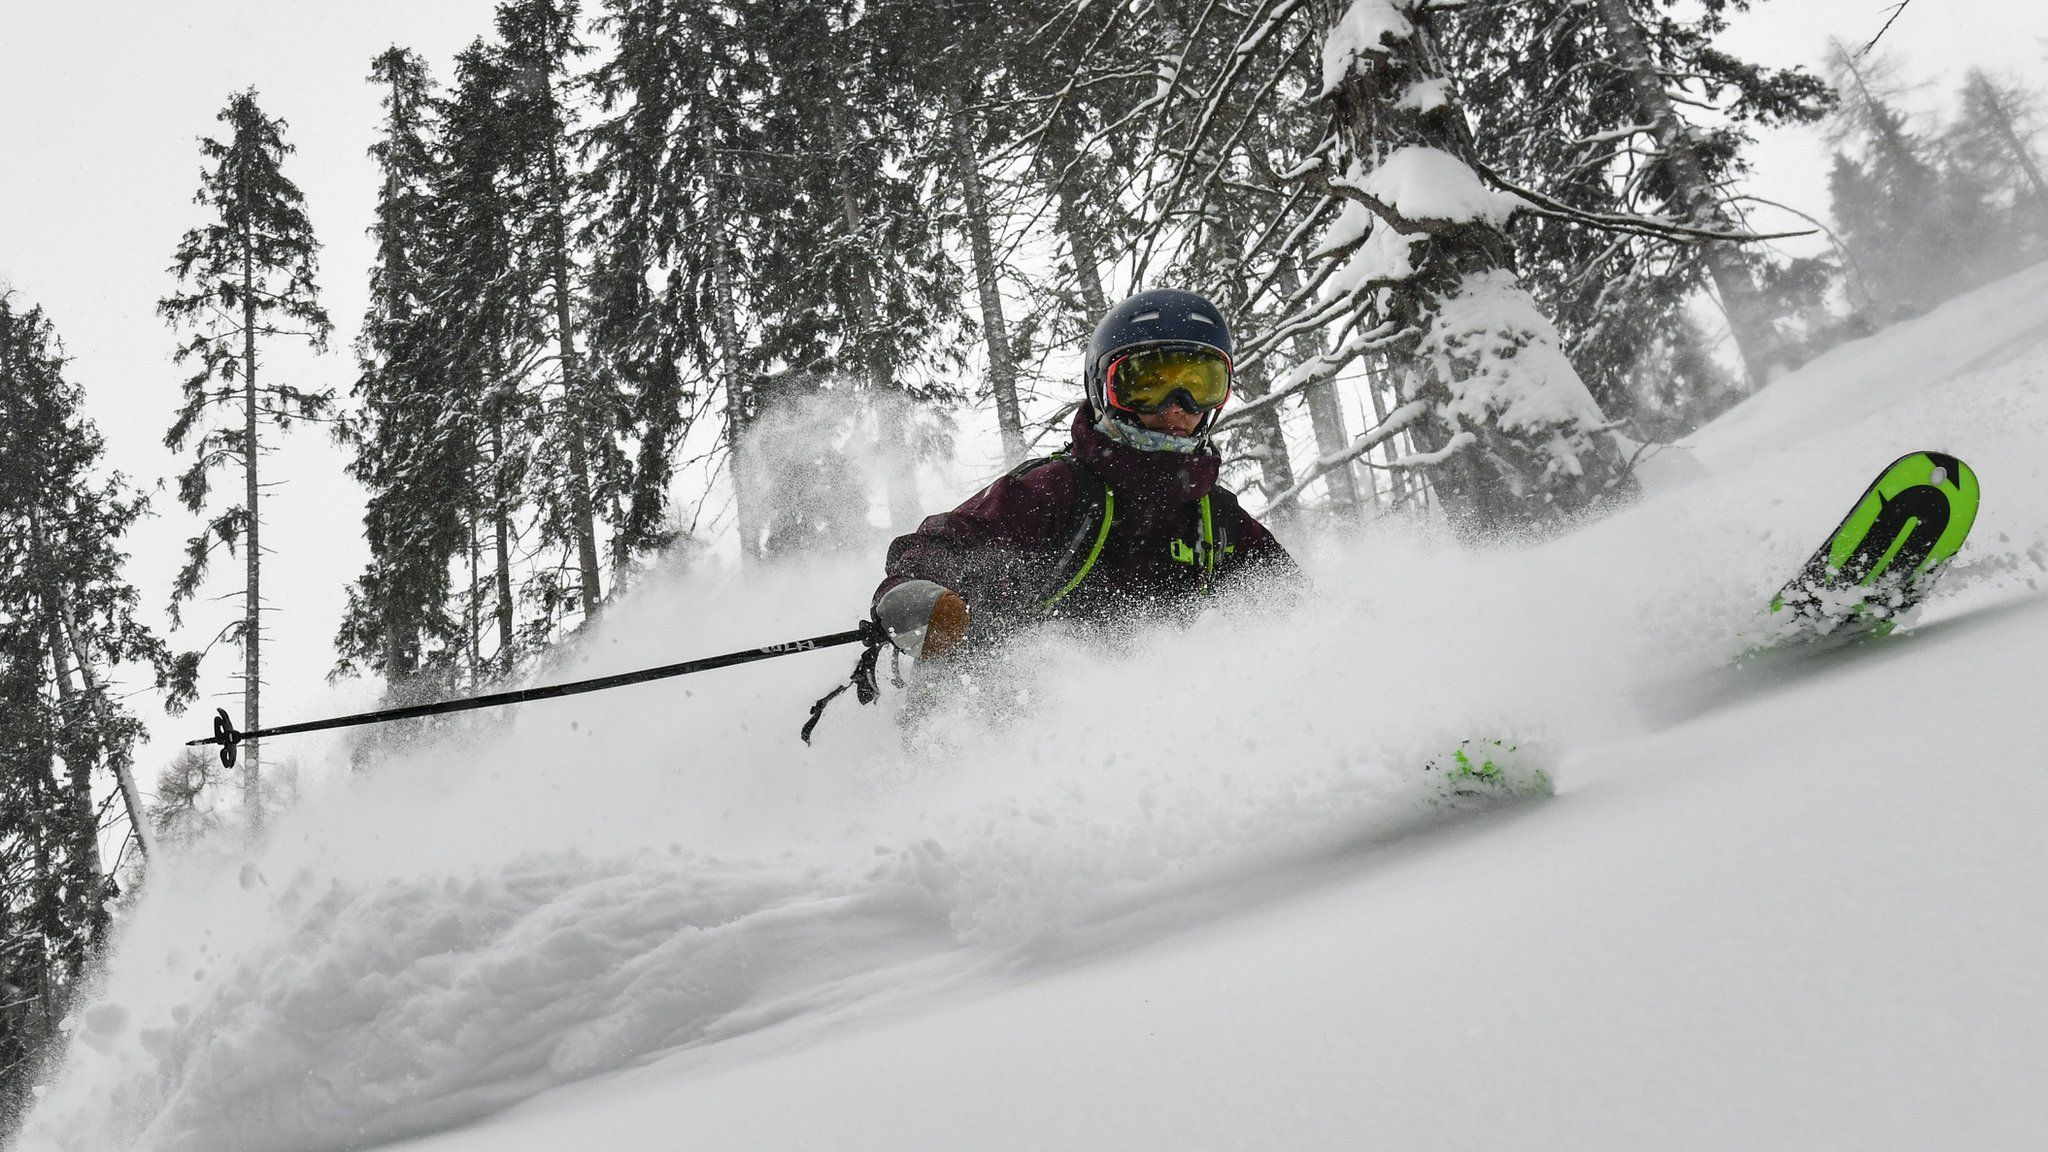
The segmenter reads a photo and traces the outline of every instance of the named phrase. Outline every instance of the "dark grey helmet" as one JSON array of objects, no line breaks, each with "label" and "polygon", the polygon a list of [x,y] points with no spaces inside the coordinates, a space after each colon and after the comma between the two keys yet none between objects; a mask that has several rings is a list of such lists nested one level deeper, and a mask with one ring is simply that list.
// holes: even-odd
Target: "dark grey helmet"
[{"label": "dark grey helmet", "polygon": [[1100,321],[1089,341],[1084,366],[1087,397],[1097,414],[1111,411],[1105,396],[1107,369],[1117,357],[1147,347],[1196,346],[1214,349],[1228,358],[1232,356],[1231,336],[1222,312],[1200,294],[1176,289],[1154,289],[1134,294],[1111,309]]}]

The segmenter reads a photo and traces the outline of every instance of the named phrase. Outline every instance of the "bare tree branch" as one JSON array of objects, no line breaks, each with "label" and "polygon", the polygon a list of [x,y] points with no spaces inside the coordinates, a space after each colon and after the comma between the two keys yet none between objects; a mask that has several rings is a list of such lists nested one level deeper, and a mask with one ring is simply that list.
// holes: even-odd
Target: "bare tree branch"
[{"label": "bare tree branch", "polygon": [[1891,15],[1873,38],[1853,55],[1859,59],[1871,51],[1882,37],[1896,21],[1908,5],[1911,0],[1900,0],[1892,9]]}]

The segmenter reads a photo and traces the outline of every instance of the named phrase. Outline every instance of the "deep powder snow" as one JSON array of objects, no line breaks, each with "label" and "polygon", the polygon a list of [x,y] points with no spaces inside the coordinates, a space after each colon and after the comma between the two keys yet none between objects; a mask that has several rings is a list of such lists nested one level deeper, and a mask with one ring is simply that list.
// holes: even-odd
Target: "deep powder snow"
[{"label": "deep powder snow", "polygon": [[[1681,794],[1666,767],[1696,747],[1741,757],[1745,701],[1822,699],[1855,665],[1755,687],[1722,670],[1760,631],[1757,609],[1883,463],[1907,449],[1942,447],[1972,461],[1985,485],[1984,515],[1917,638],[2026,602],[2048,561],[2047,269],[2038,269],[1812,364],[1645,468],[1651,493],[1637,506],[1545,547],[1466,550],[1411,526],[1384,523],[1353,539],[1294,540],[1318,585],[1311,601],[1277,612],[1256,598],[1103,646],[1051,632],[1028,643],[1010,675],[983,681],[899,730],[900,693],[867,710],[842,699],[807,750],[794,736],[810,700],[846,671],[849,650],[530,707],[459,740],[422,741],[358,778],[341,771],[279,824],[256,856],[191,860],[159,877],[125,924],[97,1001],[74,1017],[74,1048],[25,1130],[24,1149],[342,1149],[447,1128],[564,1085],[661,1057],[603,1114],[636,1117],[670,1099],[724,1125],[727,1146],[960,1142],[964,1128],[855,1106],[870,1069],[917,1068],[926,1094],[988,1100],[972,1059],[934,1064],[933,1052],[1005,1052],[1002,1091],[1041,1105],[988,1143],[1229,1144],[1201,1089],[1241,1077],[1276,1104],[1225,1110],[1281,1145],[1342,1147],[1350,1097],[1302,1069],[1268,1077],[1273,1041],[1319,1047],[1318,1017],[1379,1003],[1374,1024],[1419,1086],[1375,1107],[1389,1130],[1450,1143],[1478,1114],[1426,1105],[1428,1074],[1471,1057],[1448,1033],[1402,1021],[1402,1002],[1448,1016],[1487,1003],[1502,1066],[1548,1067],[1563,1115],[1601,1097],[1570,1073],[1609,1056],[1540,1054],[1562,1033],[1554,981],[1511,965],[1490,982],[1406,965],[1427,955],[1542,954],[1558,924],[1510,902],[1469,938],[1403,911],[1485,898],[1484,841],[1443,839],[1449,874],[1376,889],[1378,904],[1246,928],[1199,973],[1223,973],[1253,954],[1281,975],[1239,987],[1266,1003],[1259,1026],[1223,1022],[1228,995],[1179,1001],[1213,1066],[1124,1034],[1145,1009],[1117,973],[1172,996],[1171,939],[1338,875],[1359,875],[1446,820],[1438,765],[1466,737],[1511,739],[1523,770],[1545,769],[1562,790],[1510,828],[1582,894],[1640,892],[1603,841],[1639,820],[1682,849],[1692,825],[1658,815]],[[648,583],[608,619],[570,675],[596,674],[844,627],[873,580],[873,559],[736,582],[713,573]],[[1663,963],[1644,992],[1625,968],[1571,993],[1593,1019],[1626,1003],[1686,1003],[1716,981],[1741,988],[1710,941]],[[1414,933],[1346,984],[1304,968],[1337,945],[1291,946],[1311,922],[1365,941]],[[590,1118],[545,1096],[476,1133],[480,1149]],[[1683,1043],[1640,1059],[1677,1083],[1725,1075],[1732,1057],[1704,1032],[1690,1063]],[[1623,954],[1637,910],[1584,912],[1573,946]],[[847,1128],[811,1129],[776,1097],[775,1084],[798,1085]],[[1710,885],[1685,898],[1695,918],[1771,900]],[[1768,940],[1827,942],[1834,912],[1790,915]],[[1825,730],[1772,730],[1769,748],[1827,757]],[[1897,819],[1895,808],[1851,797],[1837,807],[1846,828]],[[1128,1053],[1078,1086],[1054,1070],[1098,1050]],[[1930,706],[1900,710],[1906,743],[1941,740]],[[1116,1101],[1145,1102],[1156,1122],[1135,1131],[1103,1122]],[[657,1130],[616,1122],[613,1147],[668,1147]],[[689,1086],[718,1071],[756,1087],[710,1100]],[[1698,847],[1693,877],[1757,876]],[[2013,714],[2017,747],[2038,746],[2041,719]],[[1039,1077],[1098,1103],[1064,1110]],[[1524,1119],[1527,1147],[1563,1129]]]}]

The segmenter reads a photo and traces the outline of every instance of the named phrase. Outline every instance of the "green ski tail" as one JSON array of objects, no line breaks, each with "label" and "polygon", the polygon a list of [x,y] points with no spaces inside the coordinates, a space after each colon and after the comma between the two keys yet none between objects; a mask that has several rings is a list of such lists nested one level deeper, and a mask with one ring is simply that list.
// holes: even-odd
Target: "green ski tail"
[{"label": "green ski tail", "polygon": [[1825,634],[1854,622],[1853,635],[1881,636],[1893,629],[1900,616],[1924,599],[1937,576],[1966,540],[1977,513],[1980,491],[1975,473],[1957,457],[1937,452],[1914,452],[1895,460],[1871,485],[1831,537],[1771,602],[1771,613],[1785,613],[1812,632]]},{"label": "green ski tail", "polygon": [[1519,754],[1516,745],[1503,740],[1466,739],[1453,751],[1445,764],[1433,759],[1424,764],[1425,772],[1434,773],[1437,785],[1432,804],[1461,806],[1466,802],[1541,798],[1554,795],[1554,786],[1548,774]]}]

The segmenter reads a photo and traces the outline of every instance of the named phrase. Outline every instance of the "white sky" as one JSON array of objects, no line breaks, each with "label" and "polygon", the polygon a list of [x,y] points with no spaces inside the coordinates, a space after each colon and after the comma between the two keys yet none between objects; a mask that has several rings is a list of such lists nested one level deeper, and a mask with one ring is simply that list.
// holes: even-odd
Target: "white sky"
[{"label": "white sky", "polygon": [[[1996,76],[2036,87],[2048,87],[2048,6],[2033,0],[1913,0],[1881,40],[1877,51],[1899,55],[1905,63],[1904,78],[1923,85],[1914,95],[1914,107],[1923,114],[1947,113],[1969,67],[1981,67]],[[1838,38],[1855,50],[1870,42],[1892,13],[1897,0],[1764,0],[1748,13],[1736,15],[1720,44],[1737,56],[1774,67],[1805,65],[1820,74],[1830,38]],[[1757,171],[1750,192],[1827,218],[1826,178],[1831,159],[1827,146],[1812,128],[1761,133],[1758,147],[1750,153]],[[1805,227],[1800,221],[1781,215],[1779,222],[1759,214],[1757,226],[1769,229]]]},{"label": "white sky", "polygon": [[[286,170],[304,191],[323,250],[321,288],[338,329],[334,349],[322,358],[274,352],[270,363],[298,385],[347,392],[354,368],[349,346],[364,304],[375,174],[368,156],[379,118],[378,95],[365,81],[371,57],[394,42],[416,48],[445,82],[453,53],[490,27],[490,0],[356,0],[345,4],[242,0],[191,0],[181,3],[0,0],[0,246],[0,282],[47,309],[65,341],[114,465],[144,485],[175,474],[184,464],[159,443],[177,402],[180,370],[168,362],[174,338],[153,313],[155,302],[174,288],[166,269],[178,237],[198,220],[191,199],[202,166],[195,139],[218,129],[214,117],[232,92],[254,84],[269,115],[284,117],[297,152]],[[283,722],[368,698],[360,689],[335,700],[323,682],[347,583],[361,569],[360,498],[321,428],[304,425],[265,462],[273,487],[264,507],[269,541],[266,721]],[[1945,103],[1972,64],[2038,84],[2048,49],[2048,7],[2031,0],[1915,0],[1886,37],[1885,47],[1908,56],[1912,75],[1928,80],[1927,104]],[[1830,35],[1860,46],[1885,22],[1892,0],[1773,0],[1740,17],[1724,45],[1739,55],[1773,65],[1818,64]],[[1757,152],[1756,192],[1824,215],[1826,154],[1815,133],[1772,133]],[[131,576],[153,616],[160,611],[182,542],[196,524],[166,490],[156,501],[157,516],[131,538]],[[223,650],[208,661],[204,687],[239,718],[237,662]],[[228,603],[196,607],[181,646],[199,646],[237,610]],[[146,787],[170,752],[161,746],[139,756]],[[170,730],[203,734],[201,713]]]},{"label": "white sky", "polygon": [[[280,348],[269,356],[270,371],[306,388],[332,387],[346,397],[355,371],[350,345],[364,307],[376,176],[368,154],[381,116],[377,93],[366,81],[371,58],[395,42],[421,51],[444,80],[454,52],[491,27],[490,0],[351,0],[347,3],[201,0],[178,4],[101,0],[27,4],[1,0],[7,37],[0,39],[0,241],[0,281],[47,310],[62,335],[113,465],[144,486],[178,474],[190,458],[162,447],[185,373],[168,359],[176,339],[153,309],[176,285],[167,270],[180,235],[201,220],[193,199],[203,167],[196,140],[225,128],[214,119],[232,92],[255,85],[267,114],[287,120],[286,140],[298,148],[285,170],[304,192],[322,252],[319,286],[337,335],[324,358]],[[263,463],[272,487],[265,499],[266,721],[277,723],[313,715],[330,703],[325,682],[347,586],[368,558],[360,536],[361,495],[321,425],[299,425]],[[198,523],[167,489],[154,498],[155,515],[131,537],[129,579],[142,591],[149,617],[160,618],[183,545]],[[165,727],[149,698],[132,701],[160,735],[203,736],[212,706],[224,704],[240,723],[239,657],[224,646],[210,655],[202,672],[204,706]],[[240,611],[238,601],[189,606],[180,647],[200,647]],[[160,746],[137,754],[145,789],[173,750]],[[207,594],[240,587],[238,561],[221,557],[223,576]],[[223,473],[217,480],[231,500],[241,481]],[[271,759],[317,745],[268,748]]]}]

